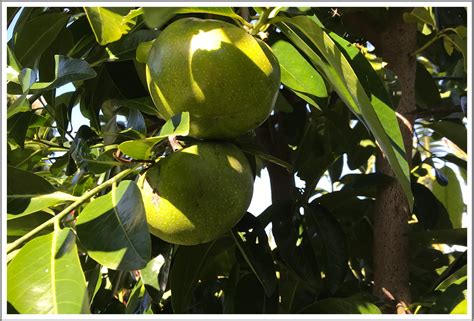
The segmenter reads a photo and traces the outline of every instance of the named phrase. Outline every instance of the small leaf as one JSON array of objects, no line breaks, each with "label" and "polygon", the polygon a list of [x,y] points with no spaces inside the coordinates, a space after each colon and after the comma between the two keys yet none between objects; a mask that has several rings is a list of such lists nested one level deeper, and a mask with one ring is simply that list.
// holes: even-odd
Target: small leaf
[{"label": "small leaf", "polygon": [[265,231],[258,220],[251,213],[247,213],[236,226],[232,230],[232,234],[237,246],[248,264],[264,288],[266,296],[271,297],[276,289],[277,282],[273,260]]},{"label": "small leaf", "polygon": [[11,142],[16,144],[22,148],[24,148],[24,143],[29,126],[33,118],[34,112],[32,111],[27,111],[23,112],[19,112],[7,120],[7,139]]},{"label": "small leaf", "polygon": [[164,124],[157,136],[150,137],[144,139],[127,141],[120,144],[119,149],[128,156],[135,159],[146,160],[150,157],[153,146],[171,135],[182,136],[188,135],[189,131],[189,112],[184,112],[174,116]]},{"label": "small leaf", "polygon": [[78,216],[76,227],[79,238],[89,255],[95,260],[106,267],[113,269],[125,271],[140,269],[146,266],[150,258],[151,244],[145,213],[140,191],[133,181],[122,181],[118,187],[113,187],[111,192],[94,200],[86,206]]},{"label": "small leaf", "polygon": [[322,99],[328,96],[324,80],[321,76],[291,44],[283,40],[279,40],[272,45],[272,50],[279,62],[281,71],[281,80],[283,84],[293,90],[295,94],[299,96],[314,107],[321,109],[320,106]]},{"label": "small leaf", "polygon": [[7,299],[15,308],[19,312],[25,314],[71,314],[88,313],[89,309],[85,278],[81,266],[76,246],[74,233],[69,229],[64,229],[34,239],[26,244],[8,265],[7,272]]}]

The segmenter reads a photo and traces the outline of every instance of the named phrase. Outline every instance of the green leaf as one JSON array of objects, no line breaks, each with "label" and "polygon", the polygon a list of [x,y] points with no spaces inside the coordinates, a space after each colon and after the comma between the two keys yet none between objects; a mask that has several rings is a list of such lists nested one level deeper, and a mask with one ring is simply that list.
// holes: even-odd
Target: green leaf
[{"label": "green leaf", "polygon": [[22,148],[24,147],[24,143],[29,126],[34,114],[34,111],[27,111],[25,112],[21,112],[14,115],[7,120],[7,137],[9,142],[13,142]]},{"label": "green leaf", "polygon": [[467,40],[466,36],[462,36],[458,34],[450,34],[444,36],[444,40],[450,42],[453,47],[462,54],[463,58],[463,62],[464,71],[467,71],[467,56],[468,58],[467,49]]},{"label": "green leaf", "polygon": [[277,282],[273,260],[265,231],[258,220],[251,213],[246,213],[242,219],[232,230],[232,235],[236,244],[245,260],[252,270],[264,288],[266,296],[271,297],[276,289],[277,285]]},{"label": "green leaf", "polygon": [[424,24],[427,24],[433,27],[437,28],[436,21],[434,16],[433,9],[432,7],[415,7],[411,12],[407,12],[403,14],[403,18],[404,18],[406,22],[410,23],[411,22],[416,22]]},{"label": "green leaf", "polygon": [[110,44],[108,47],[111,52],[117,57],[121,60],[127,60],[134,59],[139,49],[143,51],[143,44],[150,44],[150,48],[153,42],[160,32],[156,30],[139,30],[130,34],[126,35],[120,40]]},{"label": "green leaf", "polygon": [[174,7],[147,7],[143,8],[144,14],[144,18],[145,22],[149,28],[160,28],[170,20],[174,15],[178,14],[199,13],[203,13],[223,16],[238,20],[243,23],[245,23],[244,19],[240,16],[235,13],[231,7],[180,7],[182,8]]},{"label": "green leaf", "polygon": [[9,107],[8,105],[7,114],[7,119],[9,119],[17,114],[27,112],[31,110],[31,106],[26,93],[19,96]]},{"label": "green leaf", "polygon": [[125,34],[127,34],[136,23],[135,18],[139,9],[130,11],[126,8],[119,8],[115,7],[111,8],[103,7],[84,7],[88,19],[97,41],[101,46],[118,40]]},{"label": "green leaf", "polygon": [[192,300],[192,293],[197,284],[200,273],[214,246],[216,241],[211,242],[194,246],[180,246],[177,251],[170,272],[170,278],[171,300],[174,313],[186,313]]},{"label": "green leaf", "polygon": [[40,176],[29,171],[22,170],[11,166],[7,166],[7,195],[32,194],[38,195],[49,194],[55,192],[55,189],[47,180]]},{"label": "green leaf", "polygon": [[443,204],[447,211],[453,227],[458,228],[462,227],[462,216],[464,208],[464,203],[463,201],[461,188],[459,180],[456,174],[453,170],[446,166],[440,170],[448,180],[448,184],[445,186],[440,185],[437,180],[433,182],[432,191],[438,200]]},{"label": "green leaf", "polygon": [[445,291],[449,287],[453,285],[457,285],[461,284],[465,281],[467,280],[467,265],[465,265],[459,269],[448,277],[438,285],[435,289],[435,290],[441,291]]},{"label": "green leaf", "polygon": [[64,229],[42,236],[38,237],[27,243],[8,265],[7,270],[7,299],[15,308],[19,312],[25,314],[71,314],[88,313],[89,309],[85,278],[81,266],[76,246],[74,233],[69,229]]},{"label": "green leaf", "polygon": [[[369,98],[350,63],[329,36],[314,20],[306,16],[297,16],[291,19],[285,18],[276,24],[282,31],[311,61],[324,75],[344,102],[366,125],[375,137],[391,166],[407,197],[408,202],[411,210],[413,204],[413,198],[410,186],[410,174],[400,129],[394,110],[390,108],[382,97],[378,97],[374,94]],[[321,52],[322,58],[306,43],[306,38]],[[351,60],[356,58],[351,56],[351,51],[345,52]]]},{"label": "green leaf", "polygon": [[151,241],[140,191],[133,181],[122,181],[118,187],[113,186],[112,191],[106,195],[98,197],[87,205],[78,216],[76,227],[79,239],[91,257],[98,262],[108,268],[125,271],[140,269],[146,266],[150,258]]},{"label": "green leaf", "polygon": [[113,99],[108,102],[109,103],[115,106],[121,107],[132,108],[136,109],[146,114],[156,116],[157,114],[157,110],[150,96],[147,96],[138,98],[130,99],[125,99],[121,100],[117,99]]},{"label": "green leaf", "polygon": [[[20,237],[24,235],[32,230],[41,224],[47,221],[53,217],[50,213],[42,212],[37,212],[33,215],[27,216],[16,216],[13,219],[9,218],[6,223],[7,225],[7,237]],[[50,226],[38,233],[38,235],[43,235],[52,232],[54,229]]]},{"label": "green leaf", "polygon": [[324,250],[324,260],[326,263],[325,276],[326,285],[331,293],[335,293],[344,281],[348,268],[348,247],[345,234],[338,221],[324,208],[315,203],[311,203],[308,212],[305,212],[305,227],[312,240],[315,239],[312,235],[317,235],[317,237],[322,243]]},{"label": "green leaf", "polygon": [[56,191],[56,192],[49,194],[40,195],[36,194],[11,194],[7,195],[7,219],[11,219],[16,218],[34,213],[63,203],[67,201],[74,201],[78,198],[71,195],[60,191]]},{"label": "green leaf", "polygon": [[441,120],[425,126],[432,129],[443,136],[448,139],[455,144],[462,150],[467,153],[467,136],[468,136],[466,127],[463,125],[452,121],[446,120]]},{"label": "green leaf", "polygon": [[14,37],[14,53],[19,62],[25,67],[33,67],[36,61],[40,58],[42,54],[54,41],[66,24],[69,19],[69,15],[63,12],[57,12],[53,13],[48,13],[39,15],[26,22],[21,30]]},{"label": "green leaf", "polygon": [[437,230],[421,232],[414,232],[410,234],[410,242],[414,245],[418,244],[419,245],[443,244],[454,245],[458,245],[467,246],[467,228],[459,228],[457,229],[451,229]]},{"label": "green leaf", "polygon": [[380,309],[375,305],[373,303],[356,300],[337,298],[328,298],[316,302],[304,308],[296,313],[309,314],[381,314]]},{"label": "green leaf", "polygon": [[279,40],[272,45],[272,50],[276,57],[280,65],[281,73],[281,80],[284,85],[294,91],[294,93],[316,108],[321,109],[320,106],[322,99],[328,96],[324,80],[321,76],[291,44],[283,40]]},{"label": "green leaf", "polygon": [[143,160],[149,159],[153,146],[171,135],[180,136],[186,136],[189,132],[189,112],[184,112],[174,116],[164,124],[157,136],[147,138],[138,140],[127,141],[120,144],[119,148],[123,153],[132,158]]},{"label": "green leaf", "polygon": [[50,82],[40,82],[34,83],[31,87],[31,91],[33,92],[37,90],[42,91],[54,88],[58,88],[71,82],[84,80],[96,77],[96,73],[85,60],[73,58],[68,57],[59,55],[54,55],[55,63],[55,79]]},{"label": "green leaf", "polygon": [[417,62],[416,67],[416,76],[415,89],[416,101],[417,105],[423,108],[428,108],[430,109],[441,105],[441,97],[437,86],[432,76],[428,71],[421,62]]}]

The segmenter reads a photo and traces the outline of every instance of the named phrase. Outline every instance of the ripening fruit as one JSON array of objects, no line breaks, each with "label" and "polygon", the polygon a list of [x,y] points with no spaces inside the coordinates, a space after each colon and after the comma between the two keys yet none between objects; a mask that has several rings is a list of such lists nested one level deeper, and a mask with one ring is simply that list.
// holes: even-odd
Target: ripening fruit
[{"label": "ripening fruit", "polygon": [[237,26],[218,20],[205,20],[194,18],[183,18],[169,25],[157,38],[149,52],[146,74],[149,91],[161,117],[167,120],[172,116],[184,111],[189,111],[191,116],[190,136],[205,139],[226,139],[238,137],[255,128],[265,121],[271,112],[275,103],[280,84],[280,66],[270,48],[263,42],[253,37]]},{"label": "ripening fruit", "polygon": [[208,242],[217,238],[230,230],[242,217],[246,212],[251,200],[253,192],[253,174],[247,159],[241,150],[229,143],[201,142],[173,153],[162,160],[155,166],[146,172],[142,190],[148,224],[151,233],[168,242],[176,244],[191,245]]}]

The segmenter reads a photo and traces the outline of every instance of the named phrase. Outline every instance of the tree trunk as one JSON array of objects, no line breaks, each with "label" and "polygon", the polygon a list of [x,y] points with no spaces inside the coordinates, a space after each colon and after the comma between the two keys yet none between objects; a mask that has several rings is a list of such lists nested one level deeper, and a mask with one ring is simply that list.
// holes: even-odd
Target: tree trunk
[{"label": "tree trunk", "polygon": [[[405,308],[411,301],[409,281],[408,234],[408,221],[410,213],[406,197],[399,183],[394,181],[378,189],[374,212],[374,294],[383,299],[395,300],[397,313],[406,313]],[[405,10],[397,9],[391,9],[387,28],[380,33],[378,40],[379,55],[388,63],[387,67],[397,75],[401,88],[401,98],[397,110],[400,127],[406,151],[409,165],[411,165],[413,138],[413,127],[415,103],[416,58],[409,55],[416,50],[416,35],[417,29],[416,24],[408,24],[403,21],[402,15]],[[388,175],[394,176],[387,159],[379,152],[376,164],[378,172]]]}]

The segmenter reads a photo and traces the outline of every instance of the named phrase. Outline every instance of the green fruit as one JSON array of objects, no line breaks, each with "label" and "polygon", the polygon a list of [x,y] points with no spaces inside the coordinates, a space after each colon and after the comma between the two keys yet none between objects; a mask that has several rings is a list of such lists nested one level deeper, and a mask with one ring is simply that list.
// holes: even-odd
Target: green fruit
[{"label": "green fruit", "polygon": [[208,242],[217,238],[231,229],[244,215],[251,201],[253,190],[253,176],[249,163],[242,151],[232,144],[211,142],[202,142],[173,153],[162,160],[155,166],[147,171],[142,190],[148,224],[151,233],[168,242],[176,244],[191,245]]},{"label": "green fruit", "polygon": [[235,138],[257,127],[267,119],[275,103],[280,84],[280,68],[277,60],[267,45],[234,25],[218,20],[205,20],[194,18],[183,18],[169,25],[157,38],[149,52],[147,66],[147,79],[149,91],[161,117],[167,120],[174,115],[184,111],[189,111],[191,116],[190,136],[206,139],[222,139]]}]

